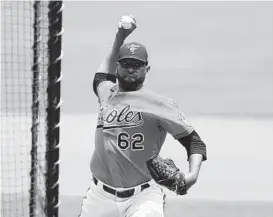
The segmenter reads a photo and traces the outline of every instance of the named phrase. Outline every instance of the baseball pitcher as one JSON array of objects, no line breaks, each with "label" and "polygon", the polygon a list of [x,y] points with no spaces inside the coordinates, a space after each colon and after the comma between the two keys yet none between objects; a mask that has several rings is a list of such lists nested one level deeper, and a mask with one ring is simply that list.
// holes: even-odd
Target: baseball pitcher
[{"label": "baseball pitcher", "polygon": [[[80,217],[149,217],[163,217],[165,196],[162,188],[166,187],[180,195],[185,195],[189,189],[197,180],[202,162],[206,160],[206,146],[178,106],[173,100],[146,89],[143,84],[150,69],[147,50],[145,46],[136,42],[125,43],[125,40],[137,27],[135,18],[131,16],[131,29],[125,28],[119,22],[113,45],[98,69],[94,77],[93,86],[94,92],[98,98],[99,110],[95,139],[95,147],[90,166],[93,177],[90,187],[82,203]],[[185,174],[179,170],[171,159],[164,159],[158,156],[165,139],[168,132],[184,146],[187,153],[189,165],[189,171]]]}]

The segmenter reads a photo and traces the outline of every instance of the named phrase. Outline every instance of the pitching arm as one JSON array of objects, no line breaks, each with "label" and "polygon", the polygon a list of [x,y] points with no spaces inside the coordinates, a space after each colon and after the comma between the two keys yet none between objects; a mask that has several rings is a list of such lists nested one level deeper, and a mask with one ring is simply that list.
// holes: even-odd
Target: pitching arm
[{"label": "pitching arm", "polygon": [[[124,38],[121,37],[119,31],[118,31],[115,36],[114,41],[112,46],[107,53],[105,57],[98,68],[93,80],[93,88],[94,92],[98,97],[101,100],[108,97],[110,93],[110,88],[113,87],[113,83],[116,83],[116,63],[119,50],[121,46],[124,42]],[[102,88],[102,83],[104,84]]]},{"label": "pitching arm", "polygon": [[121,47],[125,40],[136,28],[136,23],[135,19],[132,17],[135,22],[131,24],[133,25],[131,29],[125,29],[121,26],[119,21],[118,29],[115,35],[115,37],[112,45],[103,60],[98,68],[93,80],[93,89],[94,93],[98,96],[100,103],[101,103],[107,99],[110,93],[110,89],[112,88],[114,83],[116,83],[116,65],[120,47]]},{"label": "pitching arm", "polygon": [[102,73],[115,75],[116,73],[116,64],[119,51],[119,50],[121,46],[124,42],[125,38],[121,37],[118,31],[115,36],[114,41],[112,46],[107,53],[100,65],[98,69],[97,68],[97,73]]},{"label": "pitching arm", "polygon": [[136,19],[131,16],[135,22],[132,23],[132,28],[128,29],[124,29],[120,23],[121,21],[119,22],[118,29],[115,35],[114,41],[112,46],[101,63],[97,71],[97,72],[102,73],[112,74],[115,75],[116,73],[116,64],[119,51],[120,48],[123,44],[125,40],[136,28]]}]

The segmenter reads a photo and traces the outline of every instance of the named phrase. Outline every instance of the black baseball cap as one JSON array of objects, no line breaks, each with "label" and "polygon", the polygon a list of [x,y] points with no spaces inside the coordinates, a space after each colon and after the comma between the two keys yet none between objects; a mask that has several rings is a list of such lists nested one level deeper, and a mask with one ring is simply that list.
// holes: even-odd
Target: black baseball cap
[{"label": "black baseball cap", "polygon": [[146,63],[148,63],[148,55],[146,47],[142,44],[135,42],[124,43],[120,48],[119,53],[117,61],[119,61],[123,59],[136,59]]}]

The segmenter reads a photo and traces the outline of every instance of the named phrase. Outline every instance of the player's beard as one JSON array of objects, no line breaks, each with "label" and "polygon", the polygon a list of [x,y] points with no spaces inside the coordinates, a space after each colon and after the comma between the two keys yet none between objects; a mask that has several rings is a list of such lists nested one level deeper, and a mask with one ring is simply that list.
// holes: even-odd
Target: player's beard
[{"label": "player's beard", "polygon": [[120,76],[118,72],[117,75],[117,77],[119,82],[119,86],[120,86],[122,90],[127,91],[135,91],[140,89],[143,85],[144,79],[145,81],[145,76],[140,76],[139,78],[136,74],[136,76]]}]

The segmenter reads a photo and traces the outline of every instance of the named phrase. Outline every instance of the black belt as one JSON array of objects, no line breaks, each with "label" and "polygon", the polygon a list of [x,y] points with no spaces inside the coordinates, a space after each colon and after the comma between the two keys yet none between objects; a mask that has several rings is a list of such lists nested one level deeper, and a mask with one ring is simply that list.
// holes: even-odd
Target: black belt
[{"label": "black belt", "polygon": [[[130,197],[134,195],[135,189],[133,188],[128,190],[122,191],[116,191],[116,190],[104,185],[103,184],[103,189],[107,192],[111,194],[115,195],[120,198],[125,198]],[[141,191],[142,191],[147,188],[151,186],[147,183],[142,185],[141,186]],[[98,181],[94,176],[93,179],[94,182],[96,186],[98,182]]]}]

